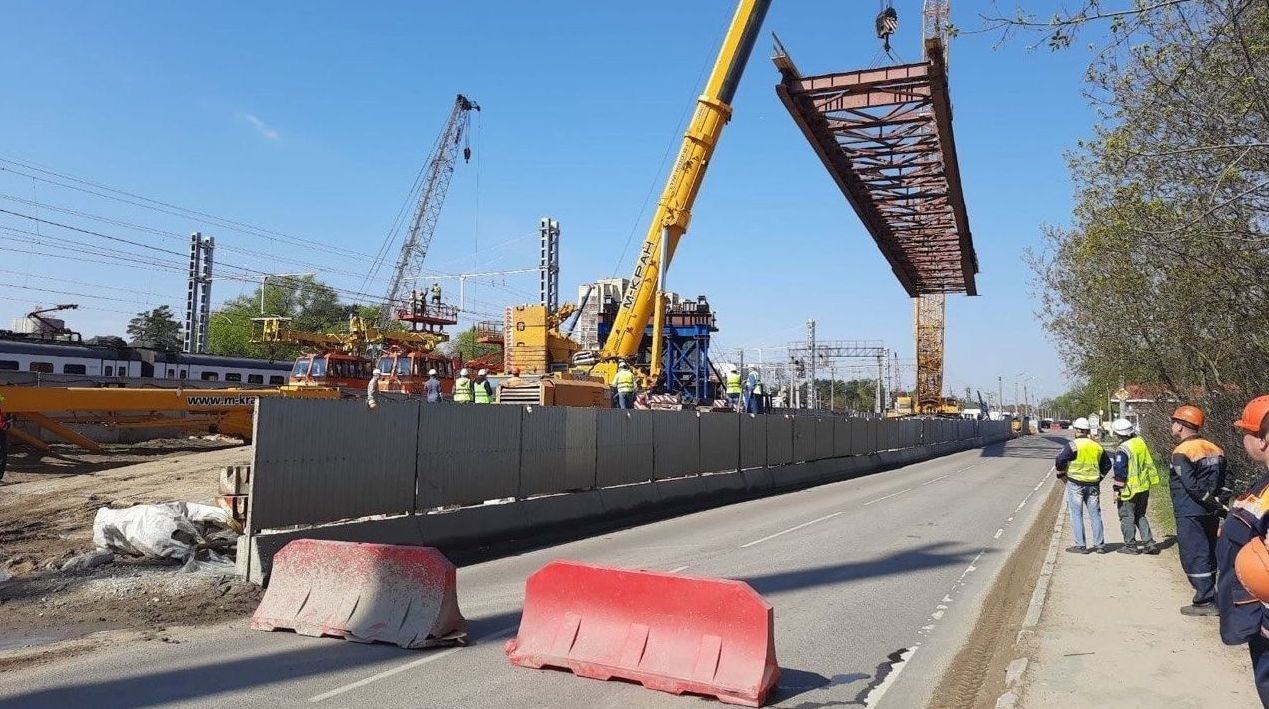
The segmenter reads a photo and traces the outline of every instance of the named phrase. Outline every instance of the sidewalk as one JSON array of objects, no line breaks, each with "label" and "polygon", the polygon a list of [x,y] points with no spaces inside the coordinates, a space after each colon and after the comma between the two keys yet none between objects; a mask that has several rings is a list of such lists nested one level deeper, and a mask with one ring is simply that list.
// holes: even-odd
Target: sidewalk
[{"label": "sidewalk", "polygon": [[[1063,550],[1073,544],[1065,505],[1062,506],[1048,558],[1019,639],[1018,654],[1027,660],[1021,680],[1013,685],[1014,704],[1007,693],[998,706],[1044,709],[1055,707],[1259,707],[1245,646],[1227,647],[1218,639],[1218,619],[1180,616],[1178,608],[1189,603],[1193,594],[1180,569],[1175,543],[1171,540],[1160,555],[1070,554]],[[1114,550],[1122,541],[1116,509],[1107,484],[1103,490],[1102,509],[1107,544]],[[1150,504],[1170,504],[1165,493]],[[1023,667],[1022,659],[1010,666],[1015,673]],[[1156,540],[1166,539],[1155,524]]]}]

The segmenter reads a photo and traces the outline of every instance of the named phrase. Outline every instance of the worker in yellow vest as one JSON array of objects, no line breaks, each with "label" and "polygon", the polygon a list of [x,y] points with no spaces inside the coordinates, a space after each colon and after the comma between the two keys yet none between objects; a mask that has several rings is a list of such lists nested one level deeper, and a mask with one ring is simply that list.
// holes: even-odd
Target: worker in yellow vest
[{"label": "worker in yellow vest", "polygon": [[493,403],[494,397],[494,389],[492,383],[488,381],[487,376],[488,373],[486,369],[480,369],[473,384],[473,390],[474,402],[478,404],[488,404]]},{"label": "worker in yellow vest", "polygon": [[[1118,552],[1128,554],[1158,554],[1159,550],[1154,541],[1146,513],[1151,488],[1162,482],[1152,454],[1144,440],[1137,434],[1135,425],[1122,417],[1111,424],[1112,431],[1122,440],[1112,459],[1113,487],[1118,494],[1116,501],[1124,543]],[[1141,538],[1139,547],[1136,537],[1139,531]]]},{"label": "worker in yellow vest", "polygon": [[627,363],[623,361],[619,364],[619,368],[613,379],[612,386],[616,390],[618,409],[632,409],[636,388],[636,383],[634,375]]},{"label": "worker in yellow vest", "polygon": [[732,407],[735,411],[740,411],[740,400],[742,389],[742,377],[738,369],[732,369],[727,372],[724,379],[726,396]]},{"label": "worker in yellow vest", "polygon": [[[1057,454],[1055,465],[1058,480],[1065,480],[1067,502],[1075,545],[1065,549],[1071,553],[1087,554],[1095,551],[1102,554],[1107,552],[1104,542],[1104,532],[1100,509],[1100,483],[1112,467],[1111,460],[1102,446],[1090,438],[1091,425],[1087,418],[1080,417],[1071,424],[1076,437]],[[1084,523],[1085,515],[1089,518],[1093,539],[1093,547],[1086,546]]]},{"label": "worker in yellow vest", "polygon": [[459,377],[454,381],[453,400],[456,403],[472,403],[474,399],[474,389],[472,381],[468,378],[469,372],[464,368],[459,371]]}]

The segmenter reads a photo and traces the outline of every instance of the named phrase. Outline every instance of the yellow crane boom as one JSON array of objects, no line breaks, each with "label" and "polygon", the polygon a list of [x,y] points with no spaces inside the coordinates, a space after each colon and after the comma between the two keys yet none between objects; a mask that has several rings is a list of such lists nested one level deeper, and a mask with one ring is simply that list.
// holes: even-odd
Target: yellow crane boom
[{"label": "yellow crane boom", "polygon": [[[600,352],[600,361],[592,372],[610,381],[620,360],[632,358],[639,352],[647,325],[659,303],[659,284],[691,219],[691,210],[724,127],[731,115],[731,102],[770,4],[770,0],[740,0],[702,95],[698,98],[696,109],[660,199],[636,262],[630,284],[623,298],[610,333]],[[654,354],[650,375],[655,381],[661,370],[659,333],[654,333]],[[659,329],[662,319],[658,318],[654,325]]]}]

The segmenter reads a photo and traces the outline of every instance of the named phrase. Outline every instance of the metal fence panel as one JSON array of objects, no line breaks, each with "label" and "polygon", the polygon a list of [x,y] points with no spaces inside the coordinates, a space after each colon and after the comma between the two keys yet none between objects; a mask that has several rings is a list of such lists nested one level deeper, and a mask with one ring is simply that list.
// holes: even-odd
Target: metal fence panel
[{"label": "metal fence panel", "polygon": [[740,425],[740,464],[742,468],[747,469],[763,467],[767,465],[768,455],[768,421],[773,417],[762,415],[744,415],[738,417]]},{"label": "metal fence panel", "polygon": [[413,508],[415,479],[415,440],[420,408],[418,402],[384,401],[376,411],[371,411],[360,401],[266,398],[260,399],[257,418],[250,509],[252,530],[306,523],[320,523],[371,515],[407,512]]},{"label": "metal fence panel", "polygon": [[595,482],[595,437],[594,418],[584,416],[588,409],[534,406],[521,408],[521,452],[518,497],[591,489]]},{"label": "metal fence panel", "polygon": [[769,415],[766,422],[767,436],[767,453],[766,458],[768,466],[781,465],[786,465],[793,462],[793,437],[794,425],[792,419],[784,416],[776,415]]},{"label": "metal fence panel", "polygon": [[834,422],[836,417],[829,416],[822,418],[817,421],[815,429],[816,433],[815,438],[815,459],[826,459],[835,457],[835,448],[834,443],[835,427]]},{"label": "metal fence panel", "polygon": [[653,423],[653,435],[652,442],[654,461],[654,479],[660,479],[682,477],[701,473],[700,415],[690,411],[652,411]]},{"label": "metal fence panel", "polygon": [[[699,419],[699,433],[700,467],[701,472],[712,472],[736,470],[741,463],[741,420],[753,420],[747,416],[742,416],[729,413],[715,412],[702,414]],[[762,444],[765,446],[765,435]]]},{"label": "metal fence panel", "polygon": [[521,408],[514,406],[482,405],[423,406],[419,429],[418,464],[418,510],[448,505],[476,504],[487,500],[514,497],[519,493],[521,431]]},{"label": "metal fence panel", "polygon": [[599,409],[596,414],[597,486],[602,487],[649,481],[653,476],[653,415],[658,412],[639,410]]},{"label": "metal fence panel", "polygon": [[852,443],[852,419],[844,417],[834,417],[834,457],[844,457],[853,454]]},{"label": "metal fence panel", "polygon": [[798,416],[793,419],[793,462],[800,462],[815,460],[815,453],[816,419],[808,416]]}]

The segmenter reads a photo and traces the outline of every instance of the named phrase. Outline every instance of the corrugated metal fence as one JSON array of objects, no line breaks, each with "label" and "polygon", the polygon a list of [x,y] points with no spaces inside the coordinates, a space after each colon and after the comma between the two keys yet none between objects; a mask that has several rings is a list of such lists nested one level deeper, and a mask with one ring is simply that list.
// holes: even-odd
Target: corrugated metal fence
[{"label": "corrugated metal fence", "polygon": [[1008,423],[946,420],[873,420],[828,416],[751,415],[549,407],[425,405],[415,401],[385,400],[373,411],[359,401],[321,401],[274,398],[260,400],[256,423],[250,527],[256,530],[475,504],[494,499],[521,498],[749,468],[770,467],[978,438],[989,442],[1009,437]]}]

